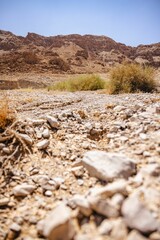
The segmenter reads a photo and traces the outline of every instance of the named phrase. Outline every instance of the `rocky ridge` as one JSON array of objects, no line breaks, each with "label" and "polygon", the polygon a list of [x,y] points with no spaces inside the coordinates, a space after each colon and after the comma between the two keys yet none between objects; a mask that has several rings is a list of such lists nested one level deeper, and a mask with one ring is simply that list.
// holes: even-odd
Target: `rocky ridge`
[{"label": "rocky ridge", "polygon": [[160,43],[148,45],[140,45],[136,47],[131,47],[121,43],[119,43],[108,37],[104,36],[84,35],[82,36],[77,34],[52,36],[50,37],[46,37],[33,33],[28,33],[26,37],[17,36],[10,32],[0,30],[0,64],[1,74],[18,72],[25,73],[29,71],[37,73],[44,73],[48,72],[53,73],[74,73],[107,72],[109,68],[116,63],[120,63],[125,60],[130,61],[135,61],[144,64],[150,65],[159,68],[160,66]]},{"label": "rocky ridge", "polygon": [[0,239],[19,239],[30,240],[34,239],[71,240],[107,240],[131,240],[136,239],[143,240],[147,239],[154,240],[160,239],[160,190],[159,186],[160,176],[160,115],[159,94],[137,94],[110,96],[96,92],[84,92],[55,94],[45,91],[37,91],[27,92],[19,90],[10,92],[11,102],[17,110],[17,121],[0,135],[0,162],[1,166],[0,181]]}]

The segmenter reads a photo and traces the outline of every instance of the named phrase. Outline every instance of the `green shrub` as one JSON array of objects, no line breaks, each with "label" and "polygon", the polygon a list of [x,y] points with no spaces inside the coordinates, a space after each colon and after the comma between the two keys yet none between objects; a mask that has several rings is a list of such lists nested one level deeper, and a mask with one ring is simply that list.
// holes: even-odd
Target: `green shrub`
[{"label": "green shrub", "polygon": [[114,68],[110,71],[110,79],[107,85],[107,86],[109,93],[113,94],[122,93],[126,93],[145,92],[150,92],[156,89],[154,78],[154,72],[153,68],[149,67],[144,67],[134,63],[122,63],[124,64],[118,66]]},{"label": "green shrub", "polygon": [[76,91],[85,91],[89,90],[93,91],[94,90],[103,89],[105,86],[105,81],[101,79],[98,75],[94,75],[93,74],[89,75],[84,75],[70,79],[69,79],[65,81],[59,82],[55,84],[54,85],[49,87],[48,90],[52,90],[69,91],[73,92]]}]

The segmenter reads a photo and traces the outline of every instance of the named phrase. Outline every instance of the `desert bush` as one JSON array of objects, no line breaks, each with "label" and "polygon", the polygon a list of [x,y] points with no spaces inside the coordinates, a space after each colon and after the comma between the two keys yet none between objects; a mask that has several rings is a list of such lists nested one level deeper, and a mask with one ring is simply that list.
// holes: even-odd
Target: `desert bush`
[{"label": "desert bush", "polygon": [[15,119],[15,112],[10,107],[9,99],[8,99],[7,95],[3,94],[3,98],[0,99],[0,132],[4,130],[5,128],[6,127],[12,123]]},{"label": "desert bush", "polygon": [[84,75],[69,79],[65,81],[59,82],[55,84],[54,85],[49,87],[48,90],[52,90],[69,91],[73,91],[71,92],[78,91],[85,91],[89,90],[93,91],[94,90],[103,89],[105,86],[105,81],[101,79],[98,75],[88,74],[90,75]]},{"label": "desert bush", "polygon": [[36,54],[37,53],[31,52],[24,52],[23,55],[24,61],[28,64],[34,64],[38,63],[38,58]]},{"label": "desert bush", "polygon": [[155,90],[154,72],[153,68],[146,66],[144,67],[134,63],[124,63],[111,69],[110,74],[110,79],[107,85],[107,90],[108,88],[109,93],[113,94],[122,93],[126,93],[145,92],[150,92],[154,90]]}]

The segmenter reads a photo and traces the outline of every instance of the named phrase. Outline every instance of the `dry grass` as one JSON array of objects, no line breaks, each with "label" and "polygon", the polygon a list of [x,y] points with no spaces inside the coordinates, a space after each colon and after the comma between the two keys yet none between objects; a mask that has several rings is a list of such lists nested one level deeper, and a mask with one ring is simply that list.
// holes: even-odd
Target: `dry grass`
[{"label": "dry grass", "polygon": [[154,69],[150,67],[144,67],[137,64],[131,63],[124,63],[114,68],[110,71],[110,79],[106,87],[108,92],[111,94],[126,93],[145,92],[151,92],[155,90],[156,90],[156,85],[154,79]]},{"label": "dry grass", "polygon": [[52,90],[67,91],[75,92],[76,91],[86,91],[90,90],[91,91],[95,90],[102,89],[105,87],[105,81],[98,76],[98,75],[91,74],[88,74],[84,75],[72,78],[65,81],[59,82],[49,87],[48,86],[48,90]]},{"label": "dry grass", "polygon": [[15,120],[15,113],[10,107],[10,102],[8,96],[6,94],[2,94],[2,96],[4,97],[0,98],[0,130],[3,130]]}]

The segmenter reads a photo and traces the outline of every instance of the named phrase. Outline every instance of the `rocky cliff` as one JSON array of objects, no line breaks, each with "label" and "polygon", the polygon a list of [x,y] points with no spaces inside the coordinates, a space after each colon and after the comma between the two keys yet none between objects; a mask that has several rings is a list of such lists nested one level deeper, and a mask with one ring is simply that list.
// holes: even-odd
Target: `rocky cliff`
[{"label": "rocky cliff", "polygon": [[6,31],[0,30],[0,73],[15,72],[26,72],[30,71],[44,73],[42,72],[61,73],[65,72],[72,73],[101,72],[107,72],[109,68],[116,63],[120,63],[125,60],[130,61],[134,61],[153,66],[157,68],[160,67],[160,43],[148,45],[140,45],[137,47],[126,46],[125,44],[119,43],[108,37],[104,36],[84,35],[82,36],[77,34],[46,37],[33,33],[28,33],[26,37],[17,36],[10,32]]}]

